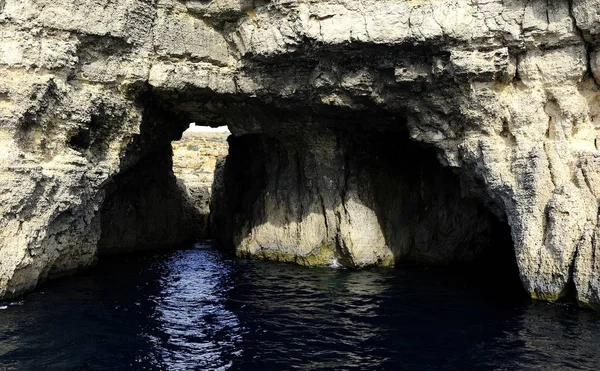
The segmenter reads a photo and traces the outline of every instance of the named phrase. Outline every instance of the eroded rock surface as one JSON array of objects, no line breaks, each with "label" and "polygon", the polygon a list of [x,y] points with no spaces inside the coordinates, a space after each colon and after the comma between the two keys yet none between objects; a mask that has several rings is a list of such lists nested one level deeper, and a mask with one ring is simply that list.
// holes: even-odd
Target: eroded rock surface
[{"label": "eroded rock surface", "polygon": [[[102,229],[101,211],[110,182],[179,135],[189,122],[212,126],[228,124],[243,152],[253,136],[258,136],[249,154],[262,153],[269,162],[299,154],[280,171],[268,169],[264,182],[252,188],[263,197],[256,212],[278,210],[282,226],[269,225],[269,217],[257,215],[229,221],[231,241],[243,254],[253,254],[264,246],[299,246],[281,250],[282,255],[308,252],[332,244],[334,234],[341,238],[331,248],[353,251],[346,238],[370,248],[370,256],[350,255],[355,262],[389,262],[391,257],[402,259],[403,244],[386,238],[393,230],[376,218],[378,206],[394,204],[374,200],[377,187],[388,184],[385,180],[351,181],[346,189],[338,179],[345,172],[336,156],[354,154],[327,138],[322,148],[317,133],[350,144],[353,133],[407,133],[414,142],[436,151],[439,162],[460,177],[460,190],[466,200],[475,198],[510,225],[516,258],[524,287],[534,298],[552,300],[571,295],[583,305],[600,306],[600,263],[598,251],[598,198],[600,194],[600,153],[598,149],[600,17],[600,0],[545,1],[495,0],[464,1],[454,0],[270,1],[78,0],[0,0],[0,186],[0,294],[18,293],[35,286],[41,280],[93,263]],[[303,171],[296,180],[315,178],[304,189],[306,210],[296,211],[293,196],[270,197],[278,182],[269,175],[288,174],[294,166]],[[350,221],[329,219],[343,204],[349,206]],[[291,235],[298,225],[312,225],[316,235]],[[352,176],[361,177],[360,161],[351,159]],[[332,176],[333,191],[322,189],[323,176]],[[265,166],[248,159],[249,175]],[[432,212],[428,220],[438,220],[441,234],[447,222]],[[279,200],[287,200],[283,208],[268,206]],[[408,182],[397,189],[416,187],[419,182]],[[322,172],[310,163],[311,159],[328,171]],[[338,196],[340,188],[349,190],[347,196]],[[278,144],[264,147],[272,137]],[[356,190],[358,184],[368,187],[364,192]],[[237,206],[250,204],[244,197]],[[413,220],[404,225],[420,225]]]}]

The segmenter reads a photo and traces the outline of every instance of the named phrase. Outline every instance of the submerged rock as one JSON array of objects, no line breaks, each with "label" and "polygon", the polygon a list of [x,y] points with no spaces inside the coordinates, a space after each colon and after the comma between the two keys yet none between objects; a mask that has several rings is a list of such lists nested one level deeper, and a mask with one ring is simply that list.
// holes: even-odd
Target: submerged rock
[{"label": "submerged rock", "polygon": [[[534,299],[555,300],[570,297],[587,306],[600,306],[600,264],[597,244],[600,166],[597,129],[600,118],[599,72],[600,28],[600,0],[544,1],[336,1],[129,1],[0,0],[0,296],[22,293],[48,278],[94,264],[100,240],[110,240],[117,251],[122,230],[136,229],[135,234],[156,244],[192,237],[194,228],[168,228],[152,236],[106,215],[108,206],[136,208],[135,202],[110,202],[125,197],[118,186],[125,176],[171,160],[165,148],[192,122],[213,126],[228,124],[232,132],[231,152],[215,190],[213,225],[223,243],[243,255],[312,264],[329,264],[333,258],[348,266],[388,265],[407,260],[440,264],[471,259],[489,235],[495,217],[509,224],[522,283]],[[133,225],[180,225],[186,214],[172,193],[171,182],[152,181],[156,191],[149,192],[141,181],[135,188],[154,195],[152,205],[161,205],[162,212],[135,213]],[[158,153],[167,159],[152,161]],[[115,209],[116,215],[131,215]]]}]

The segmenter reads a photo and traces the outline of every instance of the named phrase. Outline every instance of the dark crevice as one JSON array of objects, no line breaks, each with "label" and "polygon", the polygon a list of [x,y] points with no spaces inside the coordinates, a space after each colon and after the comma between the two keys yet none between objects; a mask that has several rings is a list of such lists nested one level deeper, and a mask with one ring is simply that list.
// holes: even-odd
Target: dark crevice
[{"label": "dark crevice", "polygon": [[89,148],[91,144],[91,140],[90,131],[86,129],[84,129],[71,136],[69,142],[69,146],[74,149],[81,151],[85,150]]},{"label": "dark crevice", "polygon": [[575,263],[574,260],[569,269],[569,277],[565,286],[563,290],[559,293],[558,298],[555,302],[577,305],[577,291],[573,276],[573,272],[572,270]]},{"label": "dark crevice", "polygon": [[498,218],[494,217],[492,223],[490,237],[488,244],[482,250],[480,255],[470,264],[466,266],[457,265],[460,274],[466,274],[470,282],[490,293],[495,297],[504,298],[516,298],[525,299],[529,297],[521,281],[518,267],[514,251],[510,228],[506,222],[502,222]]}]

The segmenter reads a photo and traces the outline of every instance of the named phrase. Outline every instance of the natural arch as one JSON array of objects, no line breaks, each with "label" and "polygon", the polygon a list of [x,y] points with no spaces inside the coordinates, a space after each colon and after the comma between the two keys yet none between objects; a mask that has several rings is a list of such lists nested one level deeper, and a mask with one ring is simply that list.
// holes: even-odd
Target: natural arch
[{"label": "natural arch", "polygon": [[[107,196],[101,211],[102,219],[99,254],[114,253],[174,245],[194,239],[210,237],[217,239],[223,247],[243,257],[268,259],[314,266],[344,266],[350,268],[412,264],[443,266],[481,261],[481,256],[513,255],[507,229],[497,227],[503,223],[478,198],[462,185],[459,176],[450,169],[442,167],[433,148],[427,148],[410,140],[406,118],[376,108],[350,112],[336,107],[313,108],[284,102],[272,104],[232,97],[222,99],[216,106],[221,107],[223,115],[205,116],[196,115],[200,108],[215,105],[215,99],[198,91],[178,92],[152,91],[145,97],[153,108],[147,112],[149,123],[145,125],[135,152],[137,160],[123,159],[131,168],[117,176],[106,186]],[[178,139],[185,126],[173,122],[178,117],[180,122],[196,121],[210,125],[228,123],[233,129],[227,161],[219,168],[215,178],[210,233],[173,175],[169,140]],[[256,127],[250,132],[243,129],[249,122]],[[505,267],[507,272],[515,273],[513,268]],[[506,241],[504,245],[496,244],[498,240]],[[507,264],[515,265],[514,257]]]}]

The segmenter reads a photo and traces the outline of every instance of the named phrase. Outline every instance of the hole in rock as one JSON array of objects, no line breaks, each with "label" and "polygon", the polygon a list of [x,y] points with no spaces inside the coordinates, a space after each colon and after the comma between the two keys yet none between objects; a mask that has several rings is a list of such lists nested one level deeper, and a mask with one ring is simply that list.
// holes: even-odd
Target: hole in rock
[{"label": "hole in rock", "polygon": [[77,150],[84,150],[89,148],[91,144],[91,138],[90,134],[88,130],[81,130],[74,135],[70,138],[69,143],[70,147]]},{"label": "hole in rock", "polygon": [[101,239],[99,245],[99,254],[102,255],[173,247],[211,237],[208,223],[211,192],[215,167],[227,155],[228,147],[227,138],[229,134],[227,127],[214,128],[197,126],[193,124],[171,142],[156,145],[139,159],[134,165],[113,179],[107,187],[107,195],[101,214]]}]

